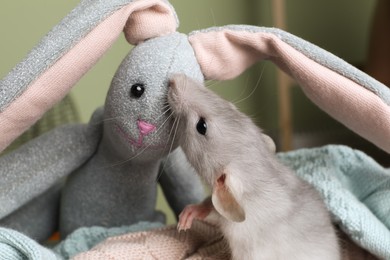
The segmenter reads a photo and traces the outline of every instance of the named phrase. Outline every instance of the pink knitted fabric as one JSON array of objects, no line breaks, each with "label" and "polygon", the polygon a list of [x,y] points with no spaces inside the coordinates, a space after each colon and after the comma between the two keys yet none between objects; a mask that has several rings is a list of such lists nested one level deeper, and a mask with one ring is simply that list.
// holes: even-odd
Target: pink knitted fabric
[{"label": "pink knitted fabric", "polygon": [[195,260],[206,259],[215,260],[230,259],[230,254],[227,244],[219,230],[214,226],[205,222],[201,222],[195,221],[191,229],[186,231],[178,232],[175,225],[169,226],[159,229],[143,232],[131,233],[115,237],[109,238],[89,251],[79,254],[71,259],[76,260],[102,260],[153,259],[163,259],[168,260],[184,259]]}]

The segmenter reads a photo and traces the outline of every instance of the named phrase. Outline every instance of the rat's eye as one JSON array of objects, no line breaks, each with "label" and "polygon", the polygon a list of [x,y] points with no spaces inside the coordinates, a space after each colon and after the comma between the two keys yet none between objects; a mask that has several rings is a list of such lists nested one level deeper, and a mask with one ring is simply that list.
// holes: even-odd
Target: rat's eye
[{"label": "rat's eye", "polygon": [[205,135],[207,130],[207,125],[204,118],[202,116],[197,123],[196,128],[199,134],[200,133],[201,135]]},{"label": "rat's eye", "polygon": [[145,90],[145,88],[144,84],[140,83],[136,83],[131,86],[131,90],[130,91],[131,97],[140,98],[143,94]]}]

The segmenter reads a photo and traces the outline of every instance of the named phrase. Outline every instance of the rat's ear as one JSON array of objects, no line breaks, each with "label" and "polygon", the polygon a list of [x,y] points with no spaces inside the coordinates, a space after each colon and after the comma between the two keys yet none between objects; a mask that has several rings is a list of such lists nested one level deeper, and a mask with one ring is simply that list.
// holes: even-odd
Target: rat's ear
[{"label": "rat's ear", "polygon": [[263,133],[262,132],[263,139],[265,143],[268,150],[274,153],[276,152],[276,146],[272,138],[269,136]]},{"label": "rat's ear", "polygon": [[206,79],[219,80],[232,79],[240,74],[253,64],[261,60],[269,60],[273,62],[281,69],[294,78],[302,88],[304,93],[319,107],[349,128],[383,149],[390,153],[390,143],[389,139],[390,133],[390,89],[356,68],[326,51],[310,43],[279,29],[250,26],[223,26],[190,33],[189,40]]},{"label": "rat's ear", "polygon": [[237,201],[233,193],[231,185],[233,185],[231,180],[229,174],[223,173],[215,182],[213,186],[212,201],[214,207],[218,213],[227,219],[236,222],[241,222],[245,220],[245,213],[241,205]]},{"label": "rat's ear", "polygon": [[83,0],[75,9],[47,34],[35,48],[29,53],[27,57],[14,68],[0,83],[0,151],[4,150],[12,141],[26,130],[40,118],[48,110],[62,99],[79,80],[99,59],[110,47],[124,30],[129,42],[136,44],[146,39],[163,35],[176,31],[177,23],[177,17],[171,5],[166,0],[130,0],[114,1],[99,1]]}]

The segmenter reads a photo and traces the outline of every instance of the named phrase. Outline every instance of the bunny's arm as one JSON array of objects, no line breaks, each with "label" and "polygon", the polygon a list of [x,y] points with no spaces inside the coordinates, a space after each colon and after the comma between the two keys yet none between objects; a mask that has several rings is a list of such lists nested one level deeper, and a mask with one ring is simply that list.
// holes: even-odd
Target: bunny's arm
[{"label": "bunny's arm", "polygon": [[179,215],[186,205],[191,204],[198,203],[204,199],[206,195],[204,187],[199,177],[187,160],[181,148],[179,147],[169,155],[164,161],[162,165],[162,173],[159,179],[164,194],[170,206],[177,216]]},{"label": "bunny's arm", "polygon": [[92,156],[96,149],[101,138],[102,127],[101,122],[102,110],[95,112],[89,125],[77,124],[61,126],[27,143],[16,150],[0,157],[0,219],[10,214],[28,202],[46,191],[81,165]]},{"label": "bunny's arm", "polygon": [[64,185],[64,181],[60,181],[42,194],[27,202],[27,203],[0,220],[0,226],[12,229],[18,231],[39,242],[44,242],[58,230],[59,220],[59,213],[62,189]]}]

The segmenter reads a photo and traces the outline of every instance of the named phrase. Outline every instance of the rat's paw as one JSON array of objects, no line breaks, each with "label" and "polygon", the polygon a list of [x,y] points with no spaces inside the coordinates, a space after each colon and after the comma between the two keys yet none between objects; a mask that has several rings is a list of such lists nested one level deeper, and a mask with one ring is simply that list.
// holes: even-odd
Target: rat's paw
[{"label": "rat's paw", "polygon": [[207,217],[210,213],[212,209],[212,208],[207,205],[201,204],[192,204],[187,206],[186,206],[180,214],[178,223],[177,228],[180,231],[190,229],[192,225],[194,219],[198,219],[202,220]]}]

